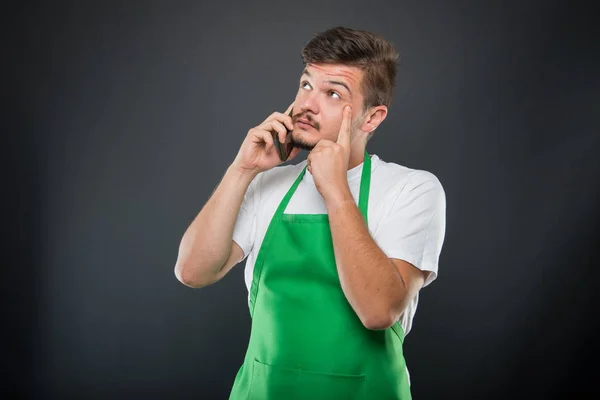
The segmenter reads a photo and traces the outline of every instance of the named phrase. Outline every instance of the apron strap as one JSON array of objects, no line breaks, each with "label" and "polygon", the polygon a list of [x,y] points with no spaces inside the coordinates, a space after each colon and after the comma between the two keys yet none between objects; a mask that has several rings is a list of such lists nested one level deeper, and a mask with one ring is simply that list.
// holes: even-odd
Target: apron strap
[{"label": "apron strap", "polygon": [[359,197],[359,202],[358,206],[360,210],[364,217],[365,221],[368,226],[368,205],[370,188],[371,168],[371,159],[369,155],[365,149],[365,151],[361,179]]}]

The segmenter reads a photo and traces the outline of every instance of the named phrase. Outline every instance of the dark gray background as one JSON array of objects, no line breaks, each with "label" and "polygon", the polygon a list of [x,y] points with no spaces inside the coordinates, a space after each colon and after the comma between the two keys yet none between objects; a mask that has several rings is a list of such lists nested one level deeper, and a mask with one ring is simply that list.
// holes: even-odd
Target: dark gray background
[{"label": "dark gray background", "polygon": [[415,399],[471,399],[512,398],[523,392],[530,398],[584,398],[598,392],[597,299],[591,291],[596,287],[600,181],[598,114],[600,89],[598,37],[592,9],[572,2],[494,1],[433,1],[421,2],[343,1],[262,3],[134,1],[129,2],[20,4],[3,14],[3,71],[5,97],[2,169],[6,173],[3,212],[4,256],[2,287],[5,324],[2,330],[3,390],[37,397],[122,398],[226,398],[247,346],[250,323],[241,263],[219,283],[201,290],[188,289],[177,281],[173,272],[180,236],[211,194],[237,151],[246,132],[275,110],[283,111],[294,98],[301,69],[300,50],[313,34],[338,25],[371,30],[392,40],[401,54],[398,85],[390,114],[367,149],[385,160],[429,171],[438,176],[447,194],[447,234],[440,261],[439,279],[422,292],[420,306],[405,346]]}]

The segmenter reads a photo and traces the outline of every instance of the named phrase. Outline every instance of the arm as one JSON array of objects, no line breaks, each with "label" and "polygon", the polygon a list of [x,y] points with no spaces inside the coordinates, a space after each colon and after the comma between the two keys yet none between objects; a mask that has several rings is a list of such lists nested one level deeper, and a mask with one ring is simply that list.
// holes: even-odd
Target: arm
[{"label": "arm", "polygon": [[[236,222],[246,193],[251,183],[258,174],[282,163],[274,147],[274,140],[284,141],[288,130],[293,129],[293,121],[289,114],[293,107],[293,102],[284,113],[274,112],[262,123],[249,131],[235,159],[211,197],[187,229],[180,243],[178,256],[174,271],[178,280],[189,287],[200,288],[211,284],[222,278],[231,268],[242,260],[244,253],[242,249],[233,239]],[[299,153],[299,148],[294,148],[289,155],[287,161],[295,157]]]},{"label": "arm", "polygon": [[177,261],[175,267],[175,274],[178,280],[187,286],[197,288],[209,285],[219,280],[235,265],[241,260],[244,254],[239,245],[232,240],[235,223],[245,194],[256,174],[244,171],[232,166],[227,171],[221,182],[217,187],[209,200],[186,230],[180,243]]},{"label": "arm", "polygon": [[[345,296],[365,326],[370,329],[384,329],[390,327],[402,314],[410,302],[427,281],[430,273],[421,270],[435,270],[443,236],[445,198],[441,185],[429,176],[419,178],[414,186],[406,188],[407,194],[399,201],[395,201],[391,213],[382,225],[386,228],[376,242],[371,236],[363,218],[351,194],[346,177],[351,149],[350,134],[351,109],[345,108],[337,143],[322,139],[309,154],[308,167],[313,175],[315,183],[327,206],[338,273]],[[354,143],[367,143],[364,133],[354,138]],[[357,146],[357,153],[362,153],[365,147]]]},{"label": "arm", "polygon": [[406,261],[388,258],[371,237],[362,215],[349,191],[329,200],[327,204],[335,256],[342,288],[349,302],[367,329],[386,329],[395,323],[410,302],[422,287],[427,273],[421,271]]}]

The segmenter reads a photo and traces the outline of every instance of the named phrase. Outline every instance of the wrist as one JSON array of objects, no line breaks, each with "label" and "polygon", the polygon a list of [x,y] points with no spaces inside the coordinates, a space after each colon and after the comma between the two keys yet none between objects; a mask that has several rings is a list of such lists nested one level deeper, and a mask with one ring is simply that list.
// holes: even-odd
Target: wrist
[{"label": "wrist", "polygon": [[233,163],[228,169],[226,174],[231,177],[234,181],[242,183],[249,183],[258,175],[259,171],[255,170],[249,170],[238,166]]},{"label": "wrist", "polygon": [[327,210],[333,210],[343,206],[349,203],[355,205],[355,201],[349,188],[339,188],[331,191],[323,195],[324,200],[326,204]]}]

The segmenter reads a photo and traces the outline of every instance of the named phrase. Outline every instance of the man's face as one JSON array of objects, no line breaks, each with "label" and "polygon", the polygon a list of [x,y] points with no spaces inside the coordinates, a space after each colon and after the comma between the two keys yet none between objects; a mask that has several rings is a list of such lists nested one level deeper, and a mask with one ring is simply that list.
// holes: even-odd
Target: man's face
[{"label": "man's face", "polygon": [[336,141],[342,121],[343,109],[345,105],[352,105],[352,133],[355,132],[361,121],[363,113],[363,97],[360,86],[364,74],[359,68],[336,64],[308,64],[302,74],[299,84],[299,89],[295,99],[293,112],[294,128],[292,135],[292,139],[295,145],[306,150],[311,150],[322,138]]}]

